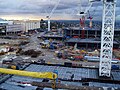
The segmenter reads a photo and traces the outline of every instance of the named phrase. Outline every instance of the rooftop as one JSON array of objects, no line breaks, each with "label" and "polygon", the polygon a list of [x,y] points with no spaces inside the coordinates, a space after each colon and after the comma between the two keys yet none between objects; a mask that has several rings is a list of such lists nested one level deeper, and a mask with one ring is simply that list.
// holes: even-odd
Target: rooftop
[{"label": "rooftop", "polygon": [[[84,86],[84,84],[82,80],[87,79],[97,79],[95,80],[99,79],[98,74],[98,69],[82,68],[72,68],[68,67],[56,66],[40,65],[32,64],[25,69],[25,70],[29,71],[42,72],[53,72],[54,70],[58,70],[58,75],[59,79],[63,80],[60,82],[63,84],[73,85],[80,86]],[[17,83],[20,82],[34,82],[32,81],[38,82],[42,82],[43,80],[44,79],[39,79],[27,77],[17,76],[12,76],[12,77],[5,81],[4,83],[0,84],[0,88],[6,89],[9,90],[34,90],[38,87],[34,86],[24,86],[20,84]],[[105,83],[97,81],[98,82],[91,81],[87,82],[88,84],[88,86],[104,87],[115,88],[120,88],[120,85],[118,84],[112,83],[108,83],[110,82]],[[120,72],[114,71],[112,71],[112,75],[111,80],[115,80],[120,81]],[[71,79],[71,75],[73,75],[74,73],[74,76],[73,81],[68,81]]]}]

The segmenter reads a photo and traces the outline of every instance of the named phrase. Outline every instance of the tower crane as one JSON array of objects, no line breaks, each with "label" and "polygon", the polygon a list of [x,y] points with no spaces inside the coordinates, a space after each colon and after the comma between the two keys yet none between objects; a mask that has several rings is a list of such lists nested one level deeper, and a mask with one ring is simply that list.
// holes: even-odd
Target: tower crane
[{"label": "tower crane", "polygon": [[89,0],[89,2],[88,7],[84,10],[86,11],[82,11],[82,9],[81,0],[80,1],[80,5],[79,3],[80,11],[80,26],[82,29],[81,38],[84,38],[85,30],[84,31],[85,23],[85,17],[87,14],[92,5],[94,1],[92,0],[93,1]]},{"label": "tower crane", "polygon": [[[111,75],[111,68],[112,54],[113,46],[114,32],[115,16],[115,10],[116,4],[116,0],[89,0],[89,2],[93,3],[91,2],[102,1],[103,3],[103,11],[102,22],[102,26],[101,41],[101,48],[100,59],[99,72],[99,76],[101,76],[110,77]],[[85,12],[80,12],[80,14],[86,14],[86,10],[87,11],[89,10],[89,6],[88,9],[85,10]],[[82,37],[83,39],[84,35],[84,29],[81,31],[83,31],[82,34],[83,34]],[[84,18],[83,19],[84,21]]]},{"label": "tower crane", "polygon": [[89,16],[88,19],[90,20],[89,27],[92,28],[92,21],[93,17],[91,16],[89,10],[88,12]]},{"label": "tower crane", "polygon": [[99,76],[101,76],[110,77],[111,75],[111,66],[112,54],[113,46],[114,30],[115,18],[115,14],[116,0],[103,0],[103,14],[102,25],[102,29],[101,44],[101,48],[100,59],[99,72]]},{"label": "tower crane", "polygon": [[48,31],[50,31],[50,21],[51,17],[58,6],[60,2],[60,0],[58,0],[56,4],[49,15],[47,16],[48,22]]},{"label": "tower crane", "polygon": [[57,78],[57,74],[50,72],[32,72],[28,71],[16,70],[10,69],[0,68],[0,73],[9,74],[17,75],[22,76],[32,77],[35,78],[39,78],[52,79],[56,79]]}]

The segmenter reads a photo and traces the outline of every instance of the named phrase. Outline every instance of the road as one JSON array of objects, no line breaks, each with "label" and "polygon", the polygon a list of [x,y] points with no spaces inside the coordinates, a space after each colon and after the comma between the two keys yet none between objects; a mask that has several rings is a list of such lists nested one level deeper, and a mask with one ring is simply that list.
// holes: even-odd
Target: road
[{"label": "road", "polygon": [[37,50],[41,50],[40,47],[39,42],[40,44],[40,40],[36,37],[41,36],[45,33],[43,32],[41,33],[33,34],[30,38],[29,36],[29,41],[30,43],[26,45],[24,49],[25,51],[28,50],[32,49]]}]

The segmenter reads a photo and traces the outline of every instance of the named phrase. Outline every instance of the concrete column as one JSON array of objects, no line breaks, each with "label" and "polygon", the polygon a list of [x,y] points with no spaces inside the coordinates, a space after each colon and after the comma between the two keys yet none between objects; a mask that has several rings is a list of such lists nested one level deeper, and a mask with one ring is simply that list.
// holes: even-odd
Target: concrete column
[{"label": "concrete column", "polygon": [[86,43],[86,50],[88,47],[88,43]]},{"label": "concrete column", "polygon": [[72,30],[70,30],[70,36],[72,36]]},{"label": "concrete column", "polygon": [[87,39],[88,37],[88,29],[87,31]]},{"label": "concrete column", "polygon": [[79,31],[79,37],[80,35],[80,29]]},{"label": "concrete column", "polygon": [[97,30],[95,30],[95,39],[97,36]]}]

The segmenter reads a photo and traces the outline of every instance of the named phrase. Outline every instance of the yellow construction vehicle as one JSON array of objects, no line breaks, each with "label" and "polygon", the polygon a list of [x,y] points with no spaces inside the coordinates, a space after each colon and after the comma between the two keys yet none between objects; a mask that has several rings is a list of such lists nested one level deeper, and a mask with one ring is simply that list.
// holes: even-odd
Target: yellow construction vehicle
[{"label": "yellow construction vehicle", "polygon": [[11,65],[10,68],[16,70],[16,66],[15,65]]},{"label": "yellow construction vehicle", "polygon": [[43,49],[47,49],[49,46],[49,44],[42,44],[41,47]]},{"label": "yellow construction vehicle", "polygon": [[47,45],[46,44],[42,44],[44,45],[41,45],[42,50],[43,49],[47,49]]}]

